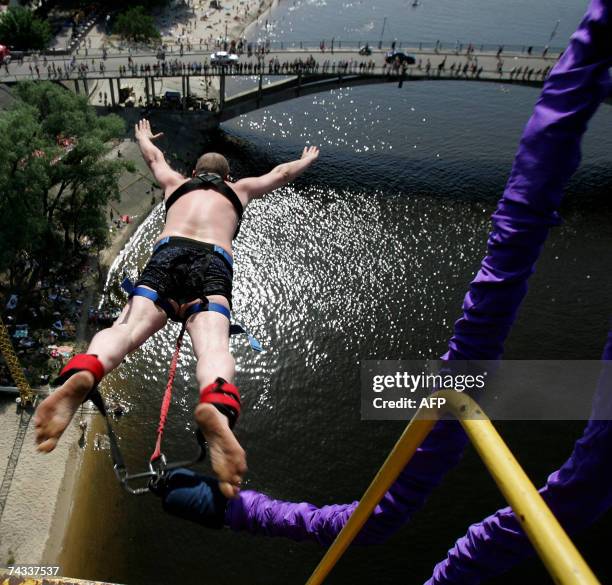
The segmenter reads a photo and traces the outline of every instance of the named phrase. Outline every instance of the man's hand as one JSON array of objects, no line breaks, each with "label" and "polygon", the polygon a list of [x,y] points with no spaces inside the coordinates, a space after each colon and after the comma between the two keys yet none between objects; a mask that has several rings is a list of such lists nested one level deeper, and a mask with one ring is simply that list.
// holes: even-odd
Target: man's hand
[{"label": "man's hand", "polygon": [[309,163],[310,164],[318,158],[319,154],[319,148],[315,146],[305,146],[301,158],[302,159],[308,159]]},{"label": "man's hand", "polygon": [[135,136],[136,140],[147,139],[152,141],[162,136],[163,136],[163,132],[153,134],[151,129],[150,122],[145,119],[141,119],[135,126]]},{"label": "man's hand", "polygon": [[135,126],[135,137],[143,157],[153,174],[157,183],[161,186],[163,190],[176,187],[178,183],[183,182],[185,177],[173,170],[167,163],[162,152],[152,141],[162,136],[162,133],[153,134],[148,120],[142,118]]}]

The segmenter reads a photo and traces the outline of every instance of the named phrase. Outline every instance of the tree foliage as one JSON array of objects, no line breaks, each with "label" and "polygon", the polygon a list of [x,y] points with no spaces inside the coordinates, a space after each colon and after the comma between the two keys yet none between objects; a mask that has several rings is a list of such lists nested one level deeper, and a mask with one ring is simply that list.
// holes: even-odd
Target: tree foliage
[{"label": "tree foliage", "polygon": [[20,6],[9,7],[7,11],[0,15],[0,39],[2,43],[18,50],[41,50],[47,47],[52,37],[52,32],[49,23],[36,17],[30,10]]},{"label": "tree foliage", "polygon": [[161,37],[155,25],[153,18],[146,13],[143,6],[132,6],[117,16],[113,29],[113,32],[135,42],[142,42],[147,43],[151,41],[159,41]]},{"label": "tree foliage", "polygon": [[69,261],[87,244],[99,249],[107,243],[106,209],[110,201],[119,199],[118,178],[124,169],[133,170],[131,162],[109,158],[110,141],[121,136],[125,130],[123,122],[118,116],[98,117],[85,98],[77,96],[54,84],[27,82],[16,86],[15,94],[19,99],[11,109],[0,114],[0,271],[8,275],[11,286],[27,289],[52,266]]}]

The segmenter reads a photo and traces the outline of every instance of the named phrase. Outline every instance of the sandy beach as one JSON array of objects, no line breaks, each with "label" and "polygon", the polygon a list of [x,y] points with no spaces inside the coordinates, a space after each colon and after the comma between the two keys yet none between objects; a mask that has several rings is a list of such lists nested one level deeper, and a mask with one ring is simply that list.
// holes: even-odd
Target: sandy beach
[{"label": "sandy beach", "polygon": [[[103,432],[101,417],[91,414],[91,408],[86,407],[87,430],[83,433],[77,424],[82,418],[77,415],[52,455],[43,456],[35,451],[32,422],[28,421],[28,427],[4,512],[0,520],[0,566],[15,563],[61,565],[64,576],[79,576],[89,561],[79,556],[78,539],[87,526],[87,507],[98,504],[92,494],[91,481],[105,475],[104,481],[115,481],[106,452],[95,452],[92,447],[94,434]],[[130,221],[118,228],[109,224],[110,244],[100,255],[101,270],[106,271],[152,208],[160,202],[162,196],[142,158],[133,137],[133,126],[139,115],[139,109],[125,109],[118,113],[126,120],[127,137],[115,146],[110,156],[121,156],[134,162],[137,173],[126,173],[120,178],[121,201],[112,205],[113,218],[129,215]],[[189,7],[172,7],[158,18],[164,41],[168,43],[190,42],[199,45],[200,38],[211,43],[227,34],[229,39],[237,39],[243,36],[248,25],[265,15],[271,4],[268,0],[257,2],[231,0],[222,3],[222,10],[211,10],[204,1]],[[163,131],[166,135],[159,147],[175,160],[191,161],[202,140],[202,133],[188,122],[181,124],[180,117],[166,122],[166,128],[153,112],[151,117],[157,131]],[[3,398],[0,407],[3,432],[0,437],[0,475],[5,472],[20,424],[13,398]],[[91,34],[91,47],[108,45],[110,41],[94,30]]]}]

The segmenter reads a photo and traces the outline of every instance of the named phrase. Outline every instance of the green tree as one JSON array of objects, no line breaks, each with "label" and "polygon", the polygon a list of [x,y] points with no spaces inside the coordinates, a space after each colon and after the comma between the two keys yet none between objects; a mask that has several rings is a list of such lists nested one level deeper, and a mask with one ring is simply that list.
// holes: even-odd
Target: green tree
[{"label": "green tree", "polygon": [[0,38],[4,44],[19,50],[41,50],[47,47],[52,37],[52,32],[49,23],[38,18],[29,10],[20,6],[10,7],[10,8],[0,16]]},{"label": "green tree", "polygon": [[119,200],[118,178],[125,169],[134,170],[131,162],[108,157],[113,140],[123,135],[125,127],[121,119],[115,115],[98,117],[85,99],[53,84],[27,82],[16,86],[15,93],[19,100],[11,109],[0,114],[0,272],[7,274],[10,286],[27,290],[52,267],[71,263],[83,248],[86,240],[97,250],[107,243],[106,213],[109,201]]},{"label": "green tree", "polygon": [[147,43],[153,41],[159,41],[161,36],[155,25],[153,18],[147,14],[142,6],[133,6],[118,15],[113,28],[113,32],[129,40]]}]

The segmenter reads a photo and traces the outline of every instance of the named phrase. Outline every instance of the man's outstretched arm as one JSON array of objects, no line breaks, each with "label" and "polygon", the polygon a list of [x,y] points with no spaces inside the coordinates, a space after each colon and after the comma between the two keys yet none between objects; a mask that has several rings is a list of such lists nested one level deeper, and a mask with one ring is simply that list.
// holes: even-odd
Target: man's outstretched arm
[{"label": "man's outstretched arm", "polygon": [[139,145],[143,158],[151,170],[155,179],[164,191],[168,188],[185,179],[181,174],[173,170],[167,163],[161,150],[154,145],[152,141],[164,135],[163,133],[153,134],[148,120],[144,119],[138,122],[135,127],[135,137]]},{"label": "man's outstretched arm", "polygon": [[317,146],[310,146],[304,148],[301,158],[287,163],[283,163],[277,166],[270,172],[259,177],[246,178],[238,181],[233,185],[235,191],[245,193],[249,200],[259,197],[289,183],[300,175],[318,158],[319,150]]}]

